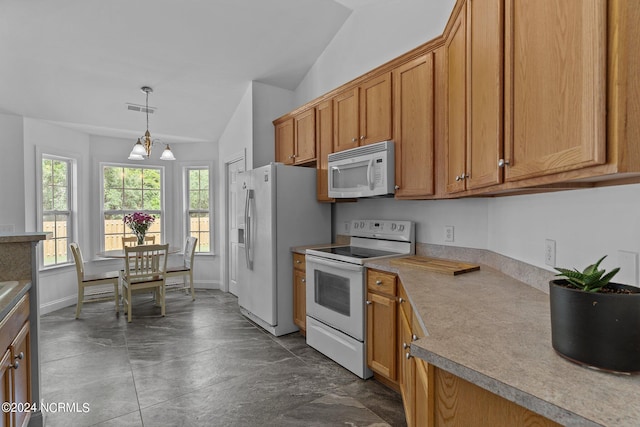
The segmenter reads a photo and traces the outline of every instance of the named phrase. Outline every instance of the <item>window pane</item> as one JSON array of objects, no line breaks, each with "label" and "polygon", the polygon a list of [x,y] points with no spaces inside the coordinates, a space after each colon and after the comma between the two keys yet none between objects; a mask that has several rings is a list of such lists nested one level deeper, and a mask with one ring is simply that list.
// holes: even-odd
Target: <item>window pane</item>
[{"label": "window pane", "polygon": [[118,189],[123,187],[123,168],[117,167],[108,167],[108,166],[103,169],[103,180],[105,189],[110,188],[118,188]]},{"label": "window pane", "polygon": [[105,189],[104,200],[104,210],[119,210],[123,208],[123,200],[124,194],[123,190],[119,189]]},{"label": "window pane", "polygon": [[206,169],[202,169],[204,170],[200,170],[200,188],[204,190],[208,190],[209,188],[209,171]]},{"label": "window pane", "polygon": [[53,161],[53,184],[57,186],[62,186],[67,187],[67,163],[63,161]]},{"label": "window pane", "polygon": [[200,200],[199,209],[204,210],[208,210],[209,208],[209,194],[208,190],[204,190],[200,192]]},{"label": "window pane", "polygon": [[59,187],[57,186],[53,188],[54,195],[53,206],[54,210],[68,210],[67,193],[67,187]]},{"label": "window pane", "polygon": [[160,210],[161,206],[160,191],[158,190],[144,190],[144,198],[143,203],[144,209],[149,210]]},{"label": "window pane", "polygon": [[48,211],[53,210],[53,188],[50,186],[43,186],[42,204],[43,206],[42,207],[43,211]]},{"label": "window pane", "polygon": [[197,190],[192,190],[190,191],[189,192],[189,207],[192,211],[193,210],[199,209],[199,191]]},{"label": "window pane", "polygon": [[143,208],[142,201],[142,190],[125,189],[124,194],[124,209],[135,210],[139,210]]},{"label": "window pane", "polygon": [[188,179],[189,183],[189,189],[191,190],[195,190],[199,189],[199,170],[191,169],[193,170],[189,170],[189,175]]},{"label": "window pane", "polygon": [[159,190],[161,187],[161,182],[160,171],[155,169],[144,169],[143,175],[144,189],[155,189]]},{"label": "window pane", "polygon": [[124,188],[142,188],[142,169],[136,168],[124,168]]}]

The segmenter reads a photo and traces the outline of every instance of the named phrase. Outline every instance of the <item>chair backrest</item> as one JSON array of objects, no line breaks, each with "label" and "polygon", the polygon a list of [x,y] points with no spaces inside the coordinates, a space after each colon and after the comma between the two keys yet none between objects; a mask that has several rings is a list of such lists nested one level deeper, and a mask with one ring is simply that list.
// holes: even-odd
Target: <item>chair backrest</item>
[{"label": "chair backrest", "polygon": [[125,255],[124,274],[128,281],[160,279],[166,268],[168,248],[168,244],[162,245],[149,245],[124,247]]},{"label": "chair backrest", "polygon": [[74,242],[69,244],[74,259],[78,280],[80,282],[82,282],[84,275],[84,263],[81,251],[77,243]]},{"label": "chair backrest", "polygon": [[[122,237],[122,244],[123,250],[125,247],[132,246],[136,246],[137,244],[137,237],[135,236],[129,236],[125,237]],[[144,243],[147,244],[155,244],[155,240],[156,236],[154,235],[145,235],[144,238]]]},{"label": "chair backrest", "polygon": [[198,239],[192,236],[188,236],[186,240],[184,252],[184,266],[190,269],[193,264],[196,244]]}]

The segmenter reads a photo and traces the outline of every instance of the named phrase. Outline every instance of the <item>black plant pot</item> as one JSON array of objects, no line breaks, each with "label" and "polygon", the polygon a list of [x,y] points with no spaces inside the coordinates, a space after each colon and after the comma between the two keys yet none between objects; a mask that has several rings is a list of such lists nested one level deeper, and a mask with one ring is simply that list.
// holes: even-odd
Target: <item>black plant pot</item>
[{"label": "black plant pot", "polygon": [[563,286],[567,280],[551,280],[550,285],[550,305],[552,340],[553,348],[562,356],[577,363],[600,369],[618,372],[640,372],[640,295],[638,288],[619,284],[610,284],[611,287],[620,287],[631,290],[634,294],[593,293]]}]

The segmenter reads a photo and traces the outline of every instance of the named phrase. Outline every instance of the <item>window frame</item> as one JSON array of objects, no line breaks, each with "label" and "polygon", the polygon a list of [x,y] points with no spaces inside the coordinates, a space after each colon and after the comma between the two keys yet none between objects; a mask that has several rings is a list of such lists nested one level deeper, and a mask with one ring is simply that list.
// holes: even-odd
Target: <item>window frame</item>
[{"label": "window frame", "polygon": [[[36,147],[36,220],[36,227],[39,232],[44,232],[44,215],[68,215],[66,241],[67,239],[67,256],[66,260],[52,264],[45,265],[45,243],[39,245],[39,258],[38,266],[40,271],[50,270],[68,266],[74,263],[73,257],[68,247],[70,243],[74,242],[78,227],[78,210],[77,206],[78,188],[78,157],[68,153],[63,153],[58,150]],[[68,209],[63,211],[57,210],[45,210],[43,204],[43,179],[44,175],[43,166],[43,161],[48,159],[58,161],[63,161],[67,163],[67,205]],[[55,240],[55,235],[52,240]]]},{"label": "window frame", "polygon": [[[213,234],[214,226],[214,222],[213,208],[214,204],[212,179],[213,175],[213,166],[208,163],[192,163],[182,166],[183,186],[182,196],[183,198],[183,216],[184,232],[185,238],[191,235],[190,222],[190,213],[208,213],[209,221],[209,252],[203,252],[195,251],[195,256],[210,255],[215,255]],[[189,172],[193,170],[206,170],[208,171],[209,179],[209,186],[208,190],[209,202],[209,210],[192,210],[190,207],[190,193]]]},{"label": "window frame", "polygon": [[[166,172],[164,166],[153,164],[138,164],[111,162],[99,162],[98,178],[99,192],[100,196],[99,203],[99,240],[100,250],[104,251],[106,243],[105,240],[105,215],[122,213],[123,215],[136,212],[144,212],[161,217],[160,233],[161,241],[165,241],[167,237],[166,234],[166,225],[167,213],[165,208],[166,192],[165,178]],[[104,171],[106,167],[126,168],[135,169],[151,169],[158,170],[160,174],[160,210],[144,209],[145,210],[137,209],[105,210],[104,201],[105,197],[104,176]],[[125,228],[125,235],[127,233]]]}]

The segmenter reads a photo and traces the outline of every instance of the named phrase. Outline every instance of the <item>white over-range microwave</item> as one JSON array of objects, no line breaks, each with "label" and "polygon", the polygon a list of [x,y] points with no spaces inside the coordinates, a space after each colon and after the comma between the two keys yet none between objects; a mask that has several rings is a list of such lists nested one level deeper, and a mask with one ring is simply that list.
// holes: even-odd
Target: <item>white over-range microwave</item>
[{"label": "white over-range microwave", "polygon": [[384,141],[334,153],[328,154],[328,195],[332,198],[350,198],[369,197],[389,195],[394,193],[394,141]]}]

